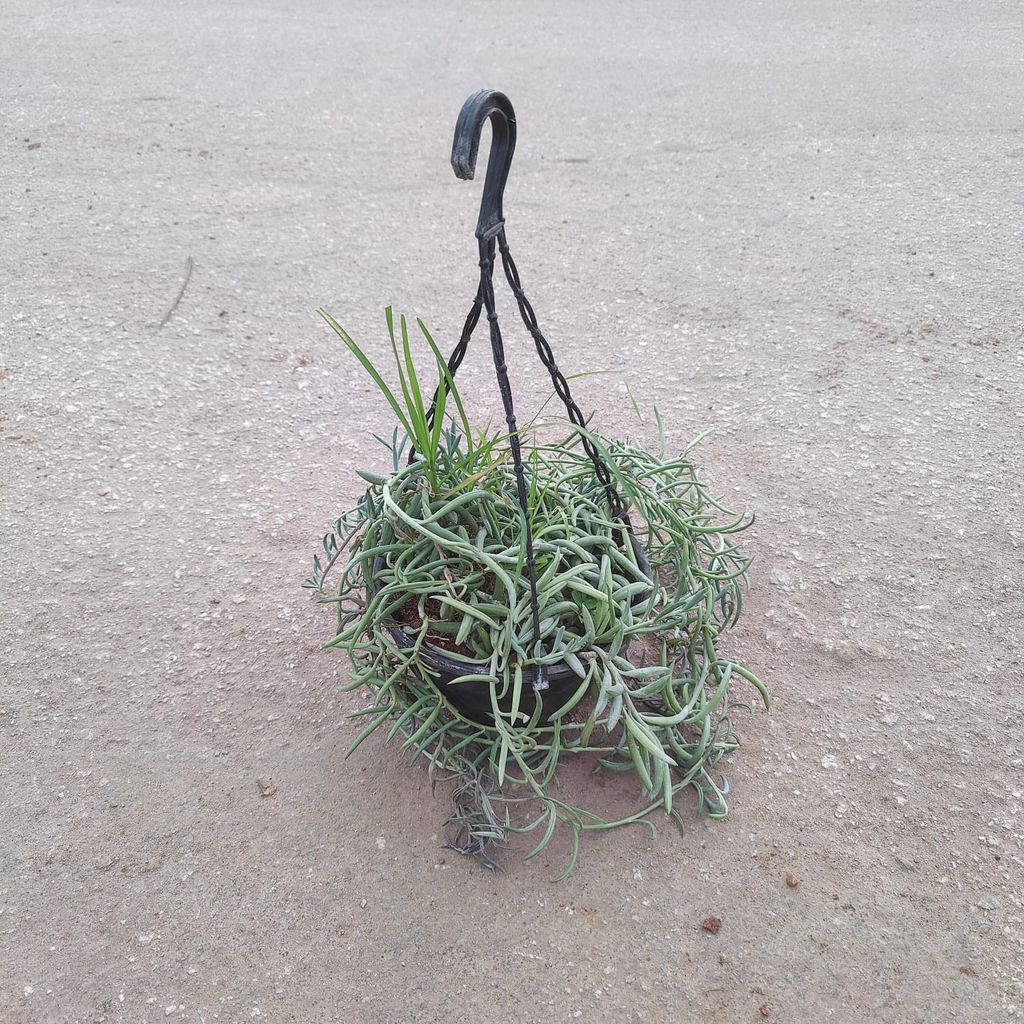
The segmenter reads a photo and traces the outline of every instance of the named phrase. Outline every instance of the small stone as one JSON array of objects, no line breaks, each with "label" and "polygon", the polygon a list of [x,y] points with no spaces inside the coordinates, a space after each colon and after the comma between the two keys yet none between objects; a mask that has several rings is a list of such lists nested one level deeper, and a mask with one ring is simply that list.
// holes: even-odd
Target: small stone
[{"label": "small stone", "polygon": [[899,720],[899,716],[894,713],[889,713],[883,716],[880,719],[883,725],[892,726],[896,724]]},{"label": "small stone", "polygon": [[963,975],[970,977],[977,977],[977,973],[972,967],[968,966],[959,966],[959,972]]},{"label": "small stone", "polygon": [[769,570],[768,579],[769,584],[785,588],[791,587],[792,582],[792,578],[788,573],[776,568]]},{"label": "small stone", "polygon": [[791,872],[786,874],[785,879],[786,884],[789,888],[794,889],[799,885],[799,880],[796,875]]},{"label": "small stone", "polygon": [[767,1003],[762,1003],[759,1008],[759,1013],[762,1018],[768,1018],[771,1013],[771,1006]]},{"label": "small stone", "polygon": [[999,908],[999,902],[993,898],[989,897],[982,897],[975,902],[975,906],[980,909],[988,911],[993,911]]},{"label": "small stone", "polygon": [[279,791],[270,779],[264,778],[257,778],[256,783],[260,797],[264,798],[273,796]]},{"label": "small stone", "polygon": [[837,767],[837,758],[833,755],[827,755],[822,758],[820,763],[823,768],[829,769]]},{"label": "small stone", "polygon": [[715,916],[709,916],[703,920],[702,925],[703,930],[714,935],[718,934],[721,928],[722,923],[720,918]]}]

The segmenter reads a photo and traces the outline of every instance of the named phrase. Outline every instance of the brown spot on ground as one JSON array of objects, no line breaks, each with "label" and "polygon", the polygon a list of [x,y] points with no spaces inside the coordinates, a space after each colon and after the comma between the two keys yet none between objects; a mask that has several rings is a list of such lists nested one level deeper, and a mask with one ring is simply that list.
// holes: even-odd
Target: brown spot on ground
[{"label": "brown spot on ground", "polygon": [[716,934],[720,931],[722,922],[720,918],[715,916],[709,916],[702,921],[702,929],[711,934]]}]

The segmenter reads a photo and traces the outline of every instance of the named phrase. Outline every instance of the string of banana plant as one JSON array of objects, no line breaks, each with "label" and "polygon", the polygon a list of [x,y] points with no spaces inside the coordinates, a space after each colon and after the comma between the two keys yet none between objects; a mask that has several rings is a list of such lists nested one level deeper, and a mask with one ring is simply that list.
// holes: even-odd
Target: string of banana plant
[{"label": "string of banana plant", "polygon": [[[574,870],[583,834],[634,823],[652,829],[658,810],[682,827],[681,794],[694,791],[698,810],[715,818],[725,815],[728,785],[716,767],[738,743],[730,715],[741,703],[732,695],[735,684],[746,683],[768,704],[766,687],[749,669],[719,651],[720,638],[740,617],[749,561],[735,541],[750,520],[733,514],[706,488],[691,454],[699,439],[671,456],[660,415],[657,450],[607,438],[576,422],[561,440],[543,440],[529,426],[518,429],[528,499],[525,514],[506,435],[472,428],[452,372],[424,324],[416,322],[436,369],[435,407],[419,383],[408,321],[387,309],[387,327],[399,385],[393,388],[363,348],[327,313],[322,314],[374,382],[396,418],[387,473],[359,470],[366,487],[356,506],[338,517],[316,557],[306,586],[336,608],[336,631],[326,646],[346,652],[354,668],[347,689],[368,692],[371,701],[354,715],[363,723],[348,753],[379,731],[428,768],[431,779],[451,779],[454,808],[448,823],[448,844],[494,867],[495,850],[519,833],[535,837],[527,858],[539,856],[562,829],[570,842],[562,877]],[[632,772],[639,785],[635,812],[609,821],[596,807],[574,806],[559,787],[557,770],[571,758],[587,758],[600,771]],[[610,511],[606,483],[595,471],[594,451],[606,467],[627,519]],[[526,536],[532,538],[533,572],[526,572]]]}]

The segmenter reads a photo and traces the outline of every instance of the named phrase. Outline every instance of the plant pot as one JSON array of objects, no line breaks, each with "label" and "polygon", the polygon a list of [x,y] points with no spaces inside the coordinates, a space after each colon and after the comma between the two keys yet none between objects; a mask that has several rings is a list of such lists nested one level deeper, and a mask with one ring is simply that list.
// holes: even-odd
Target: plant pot
[{"label": "plant pot", "polygon": [[[480,673],[480,664],[431,649],[422,649],[419,655],[419,661],[435,675],[435,684],[448,701],[465,717],[485,725],[494,723],[489,687],[478,681],[453,682],[462,676]],[[539,701],[542,707],[539,721],[546,723],[569,699],[579,687],[580,678],[567,663],[561,662],[548,666],[548,688],[538,691],[532,687],[537,675],[537,666],[527,666],[523,672],[523,686],[520,698],[520,710],[531,718]],[[403,649],[413,648],[415,641],[402,624],[389,619],[385,624],[394,642]],[[642,545],[630,534],[630,540],[639,568],[653,582],[654,574]],[[378,555],[373,564],[373,580],[367,597],[372,600],[378,590],[377,579],[386,562]],[[501,711],[510,712],[512,699],[510,692],[497,702]],[[648,591],[634,596],[633,605],[641,604],[650,595]],[[624,658],[628,653],[628,644],[619,651]]]}]

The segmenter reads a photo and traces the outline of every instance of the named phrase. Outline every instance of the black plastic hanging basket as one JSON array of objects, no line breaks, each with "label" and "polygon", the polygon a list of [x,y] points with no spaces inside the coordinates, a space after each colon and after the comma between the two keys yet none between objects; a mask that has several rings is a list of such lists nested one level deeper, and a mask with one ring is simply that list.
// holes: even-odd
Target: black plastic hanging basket
[{"label": "black plastic hanging basket", "polygon": [[[456,709],[466,717],[485,725],[494,721],[489,689],[476,681],[458,682],[462,678],[480,673],[484,665],[425,647],[417,655],[419,662],[431,672],[439,689]],[[567,663],[561,662],[546,667],[547,687],[537,687],[538,666],[524,666],[523,677],[529,688],[522,693],[519,705],[520,710],[529,717],[533,716],[537,703],[541,704],[540,722],[546,723],[572,697],[580,682],[579,677]],[[410,651],[415,645],[415,638],[396,620],[389,620],[385,624],[391,637],[400,648]],[[629,536],[638,567],[653,580],[653,572],[643,548],[635,538]],[[512,697],[510,692],[497,700],[500,709],[507,713],[511,711]],[[374,561],[373,574],[376,580],[384,566],[384,559],[378,556]],[[641,605],[649,595],[642,593],[634,597],[634,605]],[[379,587],[372,584],[368,597],[372,600]],[[620,652],[624,658],[628,653],[628,644],[624,644]]]},{"label": "black plastic hanging basket", "polygon": [[[477,228],[480,274],[478,287],[459,341],[446,362],[452,379],[463,360],[482,311],[486,312],[493,360],[507,424],[519,505],[523,514],[525,561],[530,587],[533,635],[540,638],[540,615],[529,504],[519,434],[501,332],[496,311],[493,283],[495,255],[500,254],[502,267],[524,323],[534,341],[539,358],[549,372],[556,393],[574,426],[584,428],[586,420],[571,394],[568,381],[558,367],[551,348],[540,329],[535,312],[524,293],[519,274],[508,247],[503,214],[503,194],[516,142],[516,121],[512,105],[503,93],[485,89],[467,98],[456,124],[451,160],[457,178],[473,179],[483,125],[491,119],[492,145]],[[423,647],[416,657],[432,675],[440,692],[462,715],[483,724],[494,722],[490,691],[475,681],[459,682],[460,677],[480,674],[481,664]],[[579,688],[580,678],[567,663],[545,664],[525,665],[522,678],[530,687],[521,694],[519,709],[531,718],[540,702],[540,721],[547,722]],[[646,553],[634,536],[631,523],[605,462],[585,433],[580,433],[581,443],[606,498],[622,547],[630,546],[640,570],[653,580],[653,574]],[[415,639],[400,622],[390,618],[385,624],[396,645],[407,650],[415,647]],[[441,388],[447,388],[447,381],[442,378],[427,417],[432,424]],[[373,578],[378,580],[385,561],[378,557],[373,566]],[[501,711],[511,710],[511,694],[498,701]],[[371,583],[368,596],[372,602],[379,585]],[[639,605],[650,595],[641,593],[633,601]]]}]

